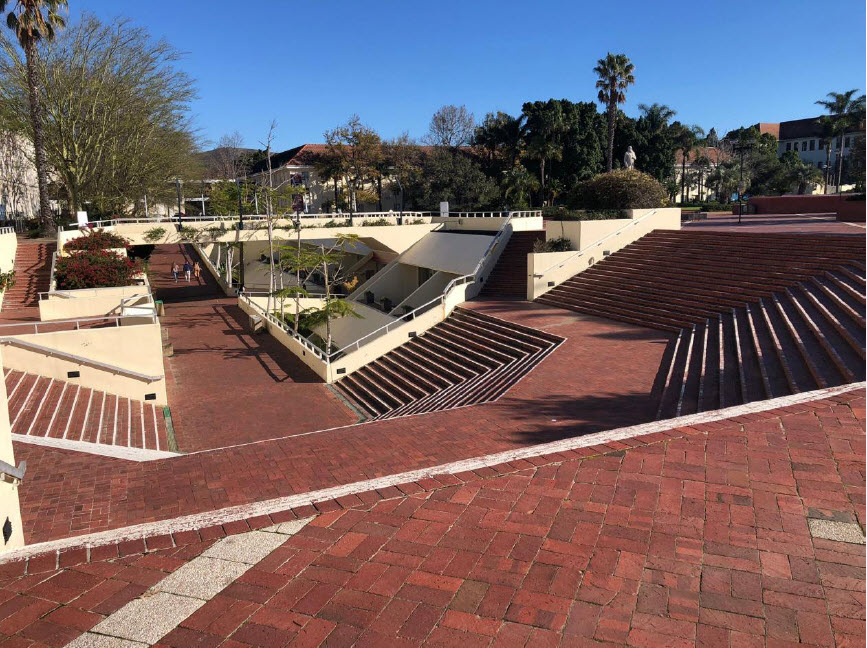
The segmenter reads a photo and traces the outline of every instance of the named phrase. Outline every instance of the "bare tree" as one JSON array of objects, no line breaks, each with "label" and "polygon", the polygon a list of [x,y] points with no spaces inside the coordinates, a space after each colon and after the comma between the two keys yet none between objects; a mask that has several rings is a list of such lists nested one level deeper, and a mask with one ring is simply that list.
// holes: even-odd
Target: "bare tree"
[{"label": "bare tree", "polygon": [[429,131],[425,139],[426,143],[435,146],[441,146],[455,148],[467,145],[471,142],[475,129],[474,115],[467,110],[466,106],[444,105],[434,113],[430,124]]},{"label": "bare tree", "polygon": [[213,167],[212,171],[217,179],[234,179],[239,177],[242,173],[242,165],[241,160],[243,152],[243,137],[237,130],[232,133],[221,136],[213,153]]}]

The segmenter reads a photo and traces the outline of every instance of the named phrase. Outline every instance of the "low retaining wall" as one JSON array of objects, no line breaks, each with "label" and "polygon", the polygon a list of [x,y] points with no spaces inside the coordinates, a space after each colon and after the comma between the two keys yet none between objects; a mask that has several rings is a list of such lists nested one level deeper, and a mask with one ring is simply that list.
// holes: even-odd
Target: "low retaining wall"
[{"label": "low retaining wall", "polygon": [[849,200],[859,194],[840,194],[836,195],[763,196],[752,197],[748,199],[749,213],[764,214],[805,214],[834,213],[838,215],[838,220],[856,222],[865,222],[865,203],[863,193],[860,200]]}]

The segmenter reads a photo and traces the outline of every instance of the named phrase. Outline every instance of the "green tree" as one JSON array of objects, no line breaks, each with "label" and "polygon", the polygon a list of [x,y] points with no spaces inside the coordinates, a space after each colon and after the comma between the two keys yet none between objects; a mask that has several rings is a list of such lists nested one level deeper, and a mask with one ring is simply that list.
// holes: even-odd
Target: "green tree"
[{"label": "green tree", "polygon": [[488,113],[482,123],[475,130],[473,141],[487,174],[495,178],[512,168],[522,155],[525,148],[524,116],[514,117],[506,113],[499,111],[495,113]]},{"label": "green tree", "polygon": [[493,208],[500,205],[501,199],[498,184],[485,174],[480,165],[469,155],[463,151],[444,148],[437,148],[423,156],[421,171],[411,190],[416,206],[422,209],[437,210],[440,202],[448,200],[451,209],[466,211]]},{"label": "green tree", "polygon": [[703,129],[697,125],[679,125],[676,131],[676,146],[681,152],[681,203],[684,203],[686,199],[686,164],[689,159],[692,152],[699,146],[701,139],[704,135]]},{"label": "green tree", "polygon": [[538,162],[540,173],[540,204],[547,205],[549,198],[549,193],[546,189],[546,183],[547,179],[546,166],[548,162],[562,159],[563,151],[560,137],[564,129],[564,118],[561,104],[553,99],[546,102],[540,102],[524,103],[522,110],[525,119],[525,139],[527,143],[527,157]]},{"label": "green tree", "polygon": [[835,137],[836,128],[833,116],[829,115],[822,115],[817,120],[821,133],[820,140],[825,150],[825,162],[823,171],[824,193],[827,194],[830,183],[832,171],[831,170],[831,152]]},{"label": "green tree", "polygon": [[651,105],[639,104],[639,109],[642,114],[636,122],[635,127],[639,140],[636,144],[635,149],[638,159],[638,167],[658,180],[663,183],[672,176],[675,162],[675,130],[670,123],[676,114],[674,110],[663,104],[655,103]]},{"label": "green tree", "polygon": [[358,210],[359,197],[366,199],[371,195],[365,190],[365,183],[374,182],[381,176],[380,167],[383,153],[381,139],[375,130],[363,124],[357,115],[353,115],[346,123],[326,132],[325,137],[328,148],[328,155],[332,161],[335,174],[342,177],[349,190],[349,206],[350,214]]},{"label": "green tree", "polygon": [[837,192],[840,193],[841,189],[843,161],[843,151],[847,133],[853,130],[857,125],[859,121],[863,122],[863,115],[865,108],[865,95],[855,98],[858,89],[853,89],[841,93],[835,92],[828,93],[827,99],[814,102],[822,106],[833,116],[834,120],[836,133],[839,141],[836,180]]},{"label": "green tree", "polygon": [[613,55],[609,52],[605,58],[598,60],[597,65],[594,70],[598,77],[596,84],[598,91],[598,101],[607,107],[608,119],[608,141],[606,165],[606,170],[611,171],[613,167],[614,139],[618,104],[625,103],[625,92],[628,86],[634,84],[635,80],[633,73],[635,67],[624,54]]},{"label": "green tree", "polygon": [[522,165],[517,161],[514,166],[503,174],[503,193],[508,205],[511,209],[525,209],[529,207],[531,194],[539,188],[539,183],[531,173]]},{"label": "green tree", "polygon": [[31,131],[34,149],[40,210],[39,215],[40,224],[44,233],[53,233],[55,227],[47,193],[48,179],[48,164],[45,150],[42,107],[40,95],[40,78],[37,65],[38,53],[37,46],[40,41],[53,41],[56,30],[65,26],[65,20],[60,14],[61,9],[67,8],[67,0],[0,0],[0,13],[7,12],[7,25],[15,34],[16,40],[23,50],[25,57],[27,96],[28,100]]}]

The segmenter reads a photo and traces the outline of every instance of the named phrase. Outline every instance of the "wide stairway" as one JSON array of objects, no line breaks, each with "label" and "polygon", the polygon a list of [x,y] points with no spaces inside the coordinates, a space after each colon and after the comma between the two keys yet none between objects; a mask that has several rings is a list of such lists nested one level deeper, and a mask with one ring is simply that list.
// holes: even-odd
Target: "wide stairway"
[{"label": "wide stairway", "polygon": [[14,261],[14,268],[16,275],[15,285],[3,295],[2,311],[18,311],[25,309],[38,307],[39,293],[48,291],[50,287],[50,275],[52,256],[56,248],[56,243],[38,242],[19,240]]},{"label": "wide stairway", "polygon": [[450,409],[495,400],[519,380],[562,342],[562,338],[463,308],[456,308],[446,320],[361,369],[343,378],[333,386],[367,418],[384,419]]},{"label": "wide stairway", "polygon": [[170,449],[162,407],[141,401],[117,396],[60,380],[14,370],[6,369],[5,376],[10,423],[13,434],[124,447],[166,451]]},{"label": "wide stairway", "polygon": [[541,303],[673,333],[654,389],[658,396],[658,418],[667,418],[863,380],[865,376],[865,249],[863,237],[839,235],[809,237],[795,234],[751,234],[672,231],[654,231],[537,299]]},{"label": "wide stairway", "polygon": [[520,231],[512,233],[508,243],[498,259],[497,263],[483,286],[481,293],[487,296],[506,297],[526,299],[527,291],[527,254],[532,252],[535,242],[545,238],[545,232],[541,231]]}]

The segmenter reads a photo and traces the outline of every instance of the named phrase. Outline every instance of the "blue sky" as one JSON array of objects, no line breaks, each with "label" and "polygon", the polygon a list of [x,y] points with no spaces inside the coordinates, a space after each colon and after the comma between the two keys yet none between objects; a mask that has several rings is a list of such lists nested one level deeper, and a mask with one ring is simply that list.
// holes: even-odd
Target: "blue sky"
[{"label": "blue sky", "polygon": [[224,133],[239,130],[248,146],[259,146],[272,119],[277,119],[276,149],[323,140],[322,133],[355,113],[387,138],[407,131],[416,138],[425,134],[432,113],[444,103],[465,104],[480,120],[487,112],[501,110],[517,115],[524,101],[564,98],[574,101],[595,100],[593,65],[608,51],[626,53],[635,64],[636,83],[628,92],[625,113],[637,116],[639,103],[663,102],[676,110],[680,120],[720,132],[751,123],[802,118],[819,113],[813,102],[832,90],[865,89],[865,4],[863,0],[809,1],[678,0],[662,2],[634,1],[388,0],[250,0],[241,3],[222,0],[69,0],[72,21],[85,9],[105,18],[125,16],[187,53],[181,67],[197,80],[199,97],[191,103],[203,140],[215,141]]}]

